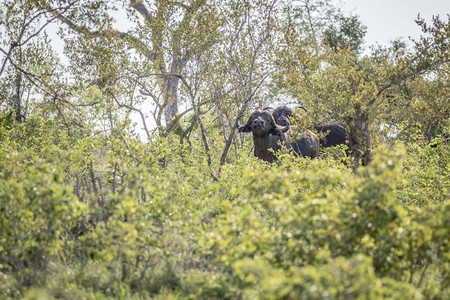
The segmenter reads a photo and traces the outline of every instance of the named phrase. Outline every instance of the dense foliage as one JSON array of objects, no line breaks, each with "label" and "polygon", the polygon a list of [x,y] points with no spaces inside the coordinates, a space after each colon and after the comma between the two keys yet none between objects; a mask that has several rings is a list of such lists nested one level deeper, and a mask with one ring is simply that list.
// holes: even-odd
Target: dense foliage
[{"label": "dense foliage", "polygon": [[389,297],[428,298],[449,296],[450,208],[447,200],[449,183],[449,144],[440,142],[436,147],[412,147],[398,143],[393,151],[378,147],[373,162],[354,173],[341,162],[342,156],[333,152],[324,159],[311,160],[284,154],[277,163],[270,165],[248,156],[248,148],[244,147],[236,151],[233,164],[225,164],[218,175],[207,163],[200,142],[192,142],[191,147],[162,137],[144,145],[140,140],[126,139],[139,164],[135,164],[121,139],[70,135],[52,120],[31,118],[11,128],[3,124],[0,162],[1,228],[1,292],[5,297],[53,297],[58,298],[139,297],[296,298],[370,298]]},{"label": "dense foliage", "polygon": [[[363,53],[366,28],[356,16],[346,16],[329,1],[225,0],[142,1],[62,0],[42,1],[6,0],[0,4],[0,297],[8,299],[172,299],[176,298],[201,299],[446,299],[450,298],[449,107],[450,19],[416,20],[424,35],[410,47],[401,41]],[[280,104],[305,105],[309,112],[297,111],[292,118],[291,138],[316,124],[338,121],[347,128],[349,144],[322,150],[318,159],[295,157],[284,147],[272,165],[252,157],[252,140],[247,134],[236,134],[235,120],[253,110]],[[55,54],[49,34],[51,26],[57,29],[65,56]],[[118,12],[130,23],[127,30],[118,30]]]}]

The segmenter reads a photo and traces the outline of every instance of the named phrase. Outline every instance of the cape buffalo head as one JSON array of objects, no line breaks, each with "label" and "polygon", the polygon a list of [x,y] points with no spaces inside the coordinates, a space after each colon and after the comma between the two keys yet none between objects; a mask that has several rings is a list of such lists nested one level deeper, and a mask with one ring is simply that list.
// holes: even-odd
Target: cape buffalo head
[{"label": "cape buffalo head", "polygon": [[[279,125],[284,126],[286,125],[286,121],[288,121],[290,116],[293,115],[294,110],[291,108],[285,105],[281,106],[280,106],[275,109],[272,114],[276,123]],[[305,110],[306,111],[307,111],[305,107],[301,105],[298,105],[297,107]]]},{"label": "cape buffalo head", "polygon": [[290,127],[289,121],[285,122],[285,126],[280,126],[276,124],[274,118],[270,112],[266,111],[257,110],[252,113],[249,118],[245,125],[241,125],[237,121],[237,125],[239,132],[252,132],[254,136],[261,137],[271,135],[280,135],[288,131]]},{"label": "cape buffalo head", "polygon": [[240,117],[237,118],[236,125],[239,132],[252,132],[254,145],[254,155],[260,159],[269,162],[274,162],[277,158],[274,152],[280,149],[280,142],[285,144],[289,149],[290,146],[288,137],[286,133],[290,127],[289,120],[285,126],[280,126],[276,124],[274,119],[270,112],[257,110],[253,112],[245,125],[240,125],[239,122]]}]

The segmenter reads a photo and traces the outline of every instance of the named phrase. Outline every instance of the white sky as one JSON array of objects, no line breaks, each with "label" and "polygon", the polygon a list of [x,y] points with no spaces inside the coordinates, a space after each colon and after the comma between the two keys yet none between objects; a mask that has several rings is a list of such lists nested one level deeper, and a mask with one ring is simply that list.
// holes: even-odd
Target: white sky
[{"label": "white sky", "polygon": [[358,15],[363,24],[367,26],[367,32],[365,38],[366,44],[366,48],[372,44],[388,45],[390,41],[400,37],[407,42],[409,37],[416,39],[420,37],[421,32],[420,28],[414,21],[419,13],[426,21],[429,25],[433,15],[440,15],[441,20],[447,20],[447,14],[450,14],[450,0],[334,0],[335,4],[341,2],[341,7],[346,14]]},{"label": "white sky", "polygon": [[[363,24],[367,26],[367,32],[365,38],[366,52],[370,45],[378,44],[386,46],[391,41],[401,37],[406,43],[409,37],[416,39],[420,37],[421,32],[420,28],[414,21],[419,13],[426,21],[430,25],[432,15],[440,15],[441,20],[447,20],[447,14],[450,14],[450,0],[331,0],[338,6],[342,8],[345,15],[358,15]],[[127,21],[125,14],[121,14],[120,21],[115,23],[118,29],[126,31],[129,27],[131,23]],[[56,34],[56,27],[48,29],[54,42],[60,39]],[[59,53],[62,53],[63,46],[63,42],[56,42],[54,46]]]}]

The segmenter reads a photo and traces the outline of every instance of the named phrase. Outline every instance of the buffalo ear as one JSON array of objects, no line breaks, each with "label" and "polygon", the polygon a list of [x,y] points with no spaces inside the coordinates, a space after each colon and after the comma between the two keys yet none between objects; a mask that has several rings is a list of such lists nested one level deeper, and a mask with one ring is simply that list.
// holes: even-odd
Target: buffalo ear
[{"label": "buffalo ear", "polygon": [[245,125],[244,126],[240,126],[238,129],[238,132],[250,132],[252,131],[251,128]]}]

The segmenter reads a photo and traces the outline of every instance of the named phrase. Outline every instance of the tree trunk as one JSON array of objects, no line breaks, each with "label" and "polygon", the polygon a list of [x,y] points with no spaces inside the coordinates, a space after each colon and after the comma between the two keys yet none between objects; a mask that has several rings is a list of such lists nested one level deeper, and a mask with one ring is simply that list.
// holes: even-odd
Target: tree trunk
[{"label": "tree trunk", "polygon": [[367,114],[363,114],[362,116],[361,123],[362,138],[364,141],[363,145],[364,145],[362,158],[361,159],[361,163],[363,166],[367,166],[372,160],[372,152],[371,147],[372,149],[370,133],[368,125],[368,119]]},{"label": "tree trunk", "polygon": [[15,92],[13,96],[12,97],[12,106],[14,110],[15,114],[15,120],[18,122],[22,123],[25,119],[24,114],[23,116],[23,110],[21,101],[21,98],[22,76],[20,72],[17,72],[15,80]]},{"label": "tree trunk", "polygon": [[167,127],[175,118],[178,112],[178,90],[179,80],[178,78],[168,77],[165,81],[165,86],[166,92],[165,90],[164,101],[165,103],[164,112],[165,123]]},{"label": "tree trunk", "polygon": [[351,120],[354,122],[349,122],[349,143],[350,151],[352,155],[353,159],[353,170],[356,171],[360,165],[365,166],[369,164],[372,160],[371,139],[368,122],[368,115],[366,111],[362,111],[360,106],[358,105],[354,107],[356,110],[355,115],[355,119]]},{"label": "tree trunk", "polygon": [[[162,86],[160,87],[163,92],[164,96],[164,113],[166,128],[177,117],[178,111],[178,90],[180,81],[180,77],[188,61],[188,57],[183,57],[179,58],[174,58],[170,69],[170,73],[164,76],[166,76],[162,82]],[[163,72],[163,70],[159,70]]]}]

